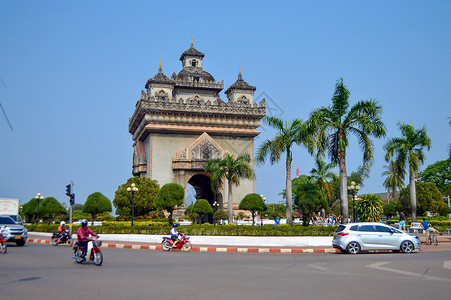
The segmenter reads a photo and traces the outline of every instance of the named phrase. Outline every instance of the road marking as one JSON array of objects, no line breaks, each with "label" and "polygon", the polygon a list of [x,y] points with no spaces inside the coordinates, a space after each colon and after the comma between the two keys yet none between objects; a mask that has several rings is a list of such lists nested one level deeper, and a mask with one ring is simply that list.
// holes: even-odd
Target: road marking
[{"label": "road marking", "polygon": [[328,271],[328,268],[322,265],[326,264],[324,263],[317,263],[313,264],[309,264],[308,267],[310,267],[323,271]]},{"label": "road marking", "polygon": [[449,261],[444,261],[443,266],[443,268],[447,269],[451,269],[451,260],[447,260]]},{"label": "road marking", "polygon": [[422,273],[417,273],[401,270],[394,269],[392,268],[384,267],[382,266],[391,263],[389,262],[379,262],[373,264],[367,265],[367,267],[384,271],[396,273],[404,275],[411,276],[417,278],[430,280],[443,281],[451,282],[451,280],[439,277],[425,275]]}]

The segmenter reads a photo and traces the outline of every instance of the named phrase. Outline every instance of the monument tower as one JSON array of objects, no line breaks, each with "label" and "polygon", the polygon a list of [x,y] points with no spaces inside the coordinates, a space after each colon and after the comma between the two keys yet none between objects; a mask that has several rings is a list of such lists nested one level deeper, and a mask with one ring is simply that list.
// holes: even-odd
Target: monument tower
[{"label": "monument tower", "polygon": [[[223,158],[228,152],[236,157],[247,152],[254,158],[254,139],[260,132],[256,129],[261,125],[260,121],[265,115],[265,99],[255,104],[253,99],[255,88],[243,80],[240,68],[237,80],[225,91],[227,102],[222,101],[219,93],[224,89],[224,81],[217,82],[214,77],[203,69],[204,53],[195,49],[191,39],[191,46],[181,54],[182,70],[168,78],[162,71],[161,60],[157,74],[146,81],[145,88],[136,104],[135,110],[129,121],[129,128],[133,141],[133,176],[146,176],[157,181],[161,186],[167,183],[177,183],[185,187],[189,184],[194,187],[197,199],[207,199],[212,205],[216,199],[220,208],[226,209],[227,205],[227,190],[223,188],[215,195],[211,189],[211,180],[203,168],[210,159]],[[233,189],[233,205],[236,210],[240,201],[247,193],[254,193],[254,180],[241,180],[240,185]]]}]

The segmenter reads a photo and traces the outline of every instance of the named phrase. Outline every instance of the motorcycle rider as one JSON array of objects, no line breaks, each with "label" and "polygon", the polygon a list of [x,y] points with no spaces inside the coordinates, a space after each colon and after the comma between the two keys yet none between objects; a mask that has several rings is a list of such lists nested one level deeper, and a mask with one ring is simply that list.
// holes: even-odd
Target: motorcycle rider
[{"label": "motorcycle rider", "polygon": [[64,242],[63,239],[64,236],[66,231],[65,223],[66,222],[62,221],[61,220],[60,225],[58,228],[58,233],[59,241],[60,243]]},{"label": "motorcycle rider", "polygon": [[81,226],[77,231],[77,237],[79,245],[82,247],[82,257],[85,261],[85,259],[87,252],[88,241],[90,241],[90,239],[89,235],[94,236],[98,236],[88,227],[87,226],[88,222],[86,219],[82,219],[84,220],[81,220]]},{"label": "motorcycle rider", "polygon": [[173,245],[172,246],[173,248],[177,246],[176,245],[180,240],[180,236],[178,232],[177,231],[177,224],[175,223],[173,223],[173,227],[170,231],[170,236],[173,241]]}]

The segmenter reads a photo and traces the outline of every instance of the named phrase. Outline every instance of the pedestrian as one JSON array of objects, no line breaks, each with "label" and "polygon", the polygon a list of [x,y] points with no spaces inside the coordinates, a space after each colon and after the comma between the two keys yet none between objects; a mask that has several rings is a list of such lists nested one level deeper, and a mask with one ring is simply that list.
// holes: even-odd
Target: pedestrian
[{"label": "pedestrian", "polygon": [[398,214],[399,216],[399,220],[400,230],[405,231],[406,231],[406,218],[404,213],[402,212],[404,211],[400,211]]},{"label": "pedestrian", "polygon": [[275,222],[276,226],[280,225],[280,218],[278,216],[275,218]]}]

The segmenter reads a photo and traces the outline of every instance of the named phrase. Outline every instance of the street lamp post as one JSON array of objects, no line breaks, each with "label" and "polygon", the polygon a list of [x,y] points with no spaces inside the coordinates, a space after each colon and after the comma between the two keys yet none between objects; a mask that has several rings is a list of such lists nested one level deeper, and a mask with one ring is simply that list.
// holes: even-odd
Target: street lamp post
[{"label": "street lamp post", "polygon": [[348,186],[348,190],[349,190],[353,197],[353,222],[356,222],[355,213],[355,196],[360,188],[358,185],[356,185],[354,181],[352,181],[350,186]]},{"label": "street lamp post", "polygon": [[[214,212],[215,214],[218,209],[219,203],[215,200],[213,204],[214,210]],[[212,220],[214,221],[214,225],[216,225],[216,220]]]},{"label": "street lamp post", "polygon": [[36,194],[35,198],[37,201],[37,206],[36,221],[37,222],[39,223],[39,206],[40,200],[41,200],[45,197],[39,193],[37,193],[37,196]]},{"label": "street lamp post", "polygon": [[132,204],[131,219],[131,223],[132,227],[134,225],[133,221],[134,215],[134,193],[138,191],[138,189],[135,185],[135,183],[132,183],[130,187],[127,187],[127,191],[131,192],[132,194]]},{"label": "street lamp post", "polygon": [[[263,226],[263,209],[261,212],[261,226]],[[263,195],[260,195],[263,201],[265,202],[266,201],[266,197],[263,197]]]}]

